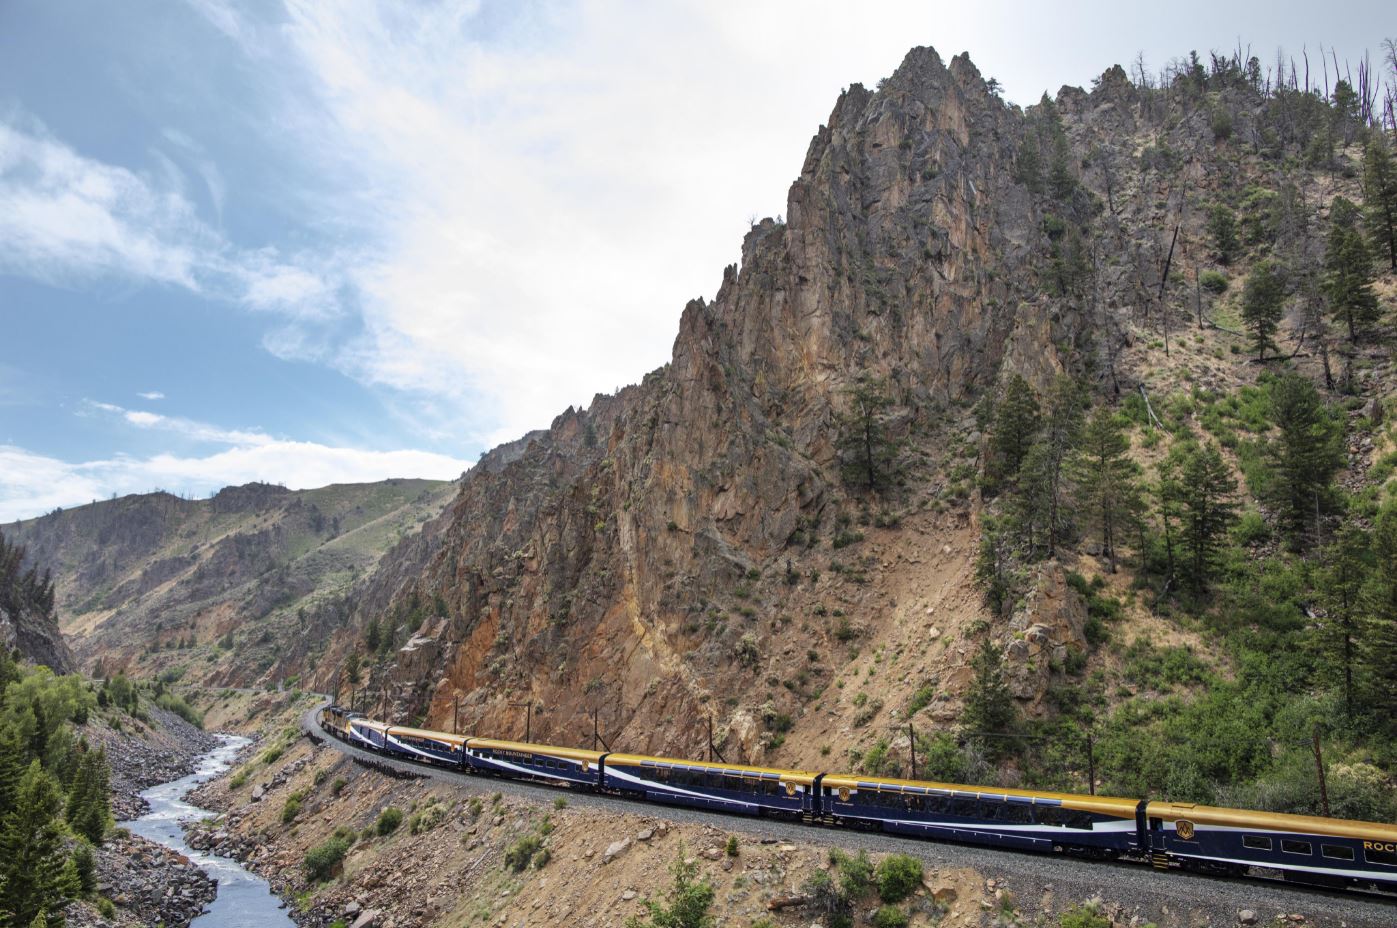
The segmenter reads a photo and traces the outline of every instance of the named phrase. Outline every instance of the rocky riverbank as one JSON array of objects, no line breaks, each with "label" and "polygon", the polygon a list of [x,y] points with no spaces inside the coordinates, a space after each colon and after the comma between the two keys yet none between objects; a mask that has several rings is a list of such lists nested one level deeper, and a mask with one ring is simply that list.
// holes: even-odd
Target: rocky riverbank
[{"label": "rocky riverbank", "polygon": [[110,786],[112,812],[118,821],[134,819],[148,811],[148,806],[138,793],[152,786],[180,778],[192,772],[197,759],[219,745],[218,737],[195,726],[172,712],[147,704],[140,708],[148,722],[128,717],[119,728],[101,720],[87,726],[82,734],[91,744],[104,747],[111,770]]},{"label": "rocky riverbank", "polygon": [[139,926],[162,925],[166,928],[186,928],[216,897],[216,882],[185,856],[146,839],[119,831],[96,853],[96,889],[99,897],[110,899],[114,907],[111,917],[104,916],[96,903],[74,903],[65,913],[68,928],[95,928],[99,926]]}]

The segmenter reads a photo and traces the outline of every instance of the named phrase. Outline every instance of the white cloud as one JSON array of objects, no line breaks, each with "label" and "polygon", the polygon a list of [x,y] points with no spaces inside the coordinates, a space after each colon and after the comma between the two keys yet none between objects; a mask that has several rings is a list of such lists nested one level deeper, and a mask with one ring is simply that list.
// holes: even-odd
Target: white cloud
[{"label": "white cloud", "polygon": [[470,465],[448,456],[419,451],[369,451],[304,442],[272,441],[254,446],[232,448],[203,457],[185,457],[163,454],[141,459],[122,456],[73,464],[10,445],[0,445],[0,523],[34,517],[60,506],[68,507],[117,495],[163,490],[202,497],[225,486],[257,481],[283,484],[294,490],[335,483],[376,481],[396,477],[455,479]]},{"label": "white cloud", "polygon": [[[179,287],[201,295],[300,320],[324,320],[341,312],[336,304],[337,256],[332,254],[283,256],[274,248],[239,249],[201,219],[184,192],[183,173],[165,154],[152,152],[161,170],[149,177],[81,155],[37,126],[22,127],[0,120],[0,271],[63,284],[114,275]],[[213,198],[221,204],[220,176],[210,184]]]},{"label": "white cloud", "polygon": [[139,410],[130,410],[117,405],[103,402],[87,401],[86,405],[92,409],[118,416],[127,423],[140,429],[165,431],[195,442],[248,446],[259,446],[273,443],[274,439],[261,431],[232,430],[193,420]]},{"label": "white cloud", "polygon": [[155,401],[162,400],[166,398],[165,394],[159,391],[148,391],[144,392],[140,392],[136,394],[138,397],[150,401]]}]

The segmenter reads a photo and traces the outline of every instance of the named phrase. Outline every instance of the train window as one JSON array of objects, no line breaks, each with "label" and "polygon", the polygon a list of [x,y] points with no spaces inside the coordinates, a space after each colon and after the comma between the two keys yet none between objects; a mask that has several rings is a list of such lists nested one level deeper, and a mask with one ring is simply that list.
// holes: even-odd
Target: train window
[{"label": "train window", "polygon": [[942,796],[928,796],[926,802],[926,811],[931,814],[938,815],[945,815],[949,813],[951,802],[949,798]]},{"label": "train window", "polygon": [[1365,841],[1364,857],[1367,863],[1388,866],[1397,867],[1397,847],[1392,843],[1385,843],[1385,849],[1367,846],[1371,843]]},{"label": "train window", "polygon": [[1281,842],[1283,852],[1292,854],[1303,855],[1312,855],[1313,852],[1311,843],[1306,841],[1290,840],[1286,839]]},{"label": "train window", "polygon": [[959,817],[970,818],[976,817],[978,813],[978,803],[972,799],[957,799],[952,800],[951,810],[951,814]]},{"label": "train window", "polygon": [[1265,837],[1248,835],[1244,837],[1243,843],[1245,848],[1257,850],[1271,851],[1273,847],[1272,839]]},{"label": "train window", "polygon": [[1321,846],[1322,855],[1327,858],[1352,861],[1355,857],[1353,849],[1349,847],[1325,844]]},{"label": "train window", "polygon": [[1032,821],[1032,811],[1030,806],[1016,803],[1009,803],[1004,806],[1004,821],[1016,824],[1030,824]]},{"label": "train window", "polygon": [[1064,823],[1066,827],[1082,830],[1094,830],[1094,821],[1089,813],[1073,810],[1067,810],[1065,813],[1065,819]]}]

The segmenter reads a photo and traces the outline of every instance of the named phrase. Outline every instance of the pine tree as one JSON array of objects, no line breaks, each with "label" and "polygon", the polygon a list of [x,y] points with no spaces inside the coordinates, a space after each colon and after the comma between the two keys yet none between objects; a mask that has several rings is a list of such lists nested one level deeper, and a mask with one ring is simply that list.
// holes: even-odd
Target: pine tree
[{"label": "pine tree", "polygon": [[1079,385],[1070,377],[1060,376],[1055,381],[1049,397],[1041,438],[1030,450],[1021,464],[1014,508],[1028,547],[1033,548],[1041,544],[1048,556],[1054,556],[1058,544],[1070,534],[1071,515],[1067,489],[1067,463],[1080,434],[1084,407],[1084,398]]},{"label": "pine tree", "polygon": [[846,393],[849,406],[848,411],[839,417],[836,444],[845,481],[869,491],[881,490],[891,485],[897,477],[897,459],[901,444],[893,438],[887,422],[887,412],[893,402],[882,380],[863,376]]},{"label": "pine tree", "polygon": [[1270,472],[1265,494],[1278,507],[1288,539],[1295,550],[1303,550],[1310,529],[1318,527],[1318,519],[1331,505],[1331,484],[1334,474],[1343,465],[1342,426],[1328,411],[1313,384],[1300,374],[1286,373],[1272,382],[1269,389],[1273,421],[1279,432],[1265,447]]},{"label": "pine tree", "polygon": [[1235,257],[1239,243],[1235,217],[1231,209],[1219,202],[1210,209],[1207,221],[1207,231],[1212,241],[1214,254],[1221,265],[1229,265]]},{"label": "pine tree", "polygon": [[1356,693],[1355,674],[1359,661],[1362,626],[1361,595],[1369,574],[1369,537],[1361,526],[1350,521],[1326,550],[1318,576],[1318,587],[1326,615],[1317,632],[1319,651],[1328,676],[1337,677],[1343,696],[1345,719],[1351,725],[1356,718]]},{"label": "pine tree", "polygon": [[982,523],[981,540],[975,567],[977,581],[983,589],[986,605],[997,615],[1004,615],[1010,603],[1013,589],[1013,575],[1009,531],[1001,519],[986,514]]},{"label": "pine tree", "polygon": [[1371,137],[1365,149],[1363,184],[1367,224],[1373,241],[1373,251],[1388,258],[1392,270],[1397,270],[1397,171],[1382,135],[1378,133]]},{"label": "pine tree", "polygon": [[[975,675],[967,692],[961,719],[962,729],[973,736],[978,734],[1010,735],[1017,728],[1018,714],[1012,695],[1004,678],[1001,652],[990,640],[985,639],[971,662]],[[992,755],[1002,755],[1009,748],[1004,738],[985,739],[986,752]]]},{"label": "pine tree", "polygon": [[1021,376],[1014,374],[1005,386],[1003,395],[996,407],[990,434],[986,472],[987,482],[992,489],[1017,476],[1024,459],[1032,445],[1041,426],[1040,417],[1041,410],[1030,386]]},{"label": "pine tree", "polygon": [[1389,732],[1397,731],[1397,504],[1390,500],[1383,507],[1374,523],[1372,537],[1374,567],[1363,592],[1363,611],[1367,621],[1364,663],[1366,680],[1371,692],[1370,702],[1376,718],[1383,721]]},{"label": "pine tree", "polygon": [[10,726],[0,726],[0,823],[14,807],[19,785],[25,769],[25,753],[16,731]]},{"label": "pine tree", "polygon": [[1130,443],[1120,419],[1103,406],[1093,413],[1086,425],[1072,463],[1072,471],[1081,507],[1086,519],[1099,534],[1102,554],[1107,558],[1112,574],[1116,571],[1118,542],[1138,519],[1144,505],[1136,480],[1140,467],[1128,457]]},{"label": "pine tree", "polygon": [[381,634],[379,621],[377,616],[371,618],[365,632],[365,648],[368,653],[372,654],[379,651],[381,643]]},{"label": "pine tree", "polygon": [[1278,266],[1269,259],[1258,264],[1248,276],[1244,286],[1242,314],[1245,323],[1251,331],[1253,344],[1257,351],[1258,360],[1264,360],[1267,348],[1275,349],[1274,336],[1282,319],[1285,294],[1284,281]]},{"label": "pine tree", "polygon": [[1331,207],[1331,226],[1326,246],[1324,284],[1324,291],[1331,313],[1346,325],[1350,342],[1356,344],[1362,331],[1377,321],[1379,317],[1377,297],[1373,291],[1372,257],[1357,224],[1358,209],[1346,199],[1338,197]]},{"label": "pine tree", "polygon": [[1180,544],[1187,559],[1182,566],[1194,595],[1200,595],[1207,589],[1218,551],[1222,548],[1228,530],[1236,517],[1236,504],[1233,498],[1236,482],[1217,448],[1209,442],[1201,446],[1185,445],[1173,451],[1165,462],[1162,492],[1165,502],[1165,518],[1178,521]]},{"label": "pine tree", "polygon": [[20,781],[15,806],[0,824],[0,875],[4,888],[0,895],[0,910],[12,924],[28,925],[42,911],[58,908],[78,891],[76,870],[64,849],[60,814],[63,807],[63,800],[58,784],[42,767],[38,760],[34,760]]},{"label": "pine tree", "polygon": [[110,805],[108,795],[109,771],[103,748],[83,752],[70,790],[66,811],[66,818],[75,833],[81,835],[94,845],[101,845],[110,817]]}]

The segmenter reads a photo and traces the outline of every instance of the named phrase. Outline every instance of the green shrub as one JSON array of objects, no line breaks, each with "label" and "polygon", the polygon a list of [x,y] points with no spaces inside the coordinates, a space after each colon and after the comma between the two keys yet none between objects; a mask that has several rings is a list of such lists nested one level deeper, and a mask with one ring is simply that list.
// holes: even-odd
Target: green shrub
[{"label": "green shrub", "polygon": [[931,684],[926,684],[918,689],[914,694],[908,706],[907,713],[909,717],[916,714],[932,702],[936,695],[937,691],[935,686]]},{"label": "green shrub", "polygon": [[556,810],[560,810],[564,809],[568,806],[568,802],[566,798],[561,796],[554,799],[553,806]]},{"label": "green shrub", "polygon": [[331,790],[332,796],[338,796],[348,784],[348,780],[342,777],[338,777],[331,783]]},{"label": "green shrub", "polygon": [[866,895],[873,886],[874,867],[865,850],[852,857],[836,850],[831,852],[830,859],[837,867],[840,874],[839,884],[842,894],[853,901]]},{"label": "green shrub", "polygon": [[376,831],[379,836],[387,836],[396,830],[401,824],[404,816],[402,810],[396,807],[390,806],[381,811],[376,823]]},{"label": "green shrub", "polygon": [[542,847],[532,856],[530,864],[534,870],[542,869],[548,864],[551,859],[551,851],[546,847]]},{"label": "green shrub", "polygon": [[1270,538],[1271,533],[1269,527],[1260,513],[1249,509],[1242,513],[1233,530],[1233,536],[1239,544],[1250,546],[1264,542]]},{"label": "green shrub", "polygon": [[1199,276],[1199,283],[1202,289],[1216,295],[1226,292],[1229,286],[1229,278],[1224,274],[1215,270],[1205,270]]},{"label": "green shrub", "polygon": [[244,769],[240,769],[229,781],[229,788],[235,790],[240,788],[245,785],[248,779],[248,772]]},{"label": "green shrub", "polygon": [[902,854],[892,854],[879,863],[876,870],[877,885],[880,898],[887,903],[894,903],[905,899],[920,886],[923,875],[922,862],[916,858]]},{"label": "green shrub", "polygon": [[507,868],[516,872],[523,871],[530,863],[533,858],[542,848],[542,838],[536,835],[526,835],[515,842],[506,851],[504,857],[504,863]]},{"label": "green shrub", "polygon": [[299,813],[300,809],[300,799],[295,795],[291,795],[284,803],[281,815],[281,822],[284,824],[289,824],[293,822]]},{"label": "green shrub", "polygon": [[197,728],[203,728],[203,715],[192,707],[181,697],[173,693],[166,691],[156,698],[156,704],[161,708],[171,712]]},{"label": "green shrub", "polygon": [[1099,912],[1096,907],[1088,903],[1065,910],[1060,916],[1060,928],[1112,928],[1112,923],[1110,919]]},{"label": "green shrub", "polygon": [[739,853],[739,843],[736,836],[729,836],[725,845],[725,854],[729,857],[737,857]]},{"label": "green shrub", "polygon": [[322,882],[331,878],[352,845],[352,839],[338,834],[307,851],[303,861],[303,866],[308,878],[313,882]]},{"label": "green shrub", "polygon": [[909,916],[893,905],[883,905],[875,912],[872,919],[872,924],[877,928],[905,928],[909,923]]},{"label": "green shrub", "polygon": [[410,816],[409,829],[411,834],[416,835],[428,832],[438,826],[445,817],[445,808],[434,801]]},{"label": "green shrub", "polygon": [[113,901],[106,897],[100,897],[97,902],[97,908],[102,917],[107,920],[114,920],[116,916],[116,907]]}]

